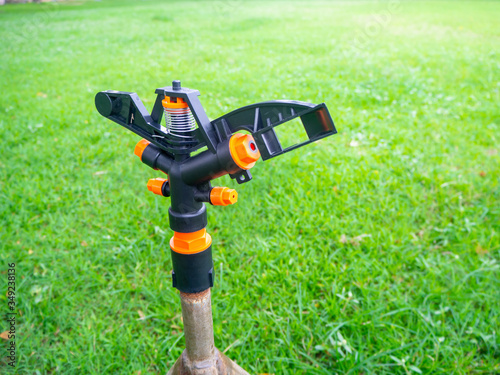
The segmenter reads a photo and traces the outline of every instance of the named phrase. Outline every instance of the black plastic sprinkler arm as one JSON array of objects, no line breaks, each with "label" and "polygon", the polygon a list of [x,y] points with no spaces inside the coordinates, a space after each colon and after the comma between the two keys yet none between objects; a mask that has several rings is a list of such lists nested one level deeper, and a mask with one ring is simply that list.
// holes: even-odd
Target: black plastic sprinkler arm
[{"label": "black plastic sprinkler arm", "polygon": [[[199,94],[197,90],[182,88],[179,81],[173,81],[172,86],[156,89],[157,98],[150,116],[136,94],[109,90],[97,93],[95,100],[96,107],[100,114],[144,138],[137,144],[134,153],[149,167],[164,172],[168,178],[151,179],[148,183],[148,189],[154,193],[172,199],[169,211],[169,224],[174,233],[170,242],[173,270],[172,274],[173,286],[185,293],[197,293],[212,287],[214,278],[210,235],[206,232],[207,216],[205,203],[224,206],[237,202],[237,191],[226,187],[211,187],[211,181],[228,174],[240,184],[252,180],[249,171],[261,156],[264,161],[336,133],[335,127],[325,104],[317,105],[303,102],[280,100],[253,104],[233,111],[210,122],[198,98]],[[308,136],[309,140],[286,148],[282,147],[274,128],[296,118],[300,119]],[[192,156],[194,152],[204,147],[208,149]],[[161,125],[161,118],[164,113],[166,125]],[[245,131],[251,134],[243,134],[238,131]]]}]

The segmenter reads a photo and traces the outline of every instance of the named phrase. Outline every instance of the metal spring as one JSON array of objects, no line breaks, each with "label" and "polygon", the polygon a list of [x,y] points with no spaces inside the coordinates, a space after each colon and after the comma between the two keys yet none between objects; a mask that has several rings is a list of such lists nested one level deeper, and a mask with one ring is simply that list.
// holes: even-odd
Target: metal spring
[{"label": "metal spring", "polygon": [[196,122],[192,113],[189,107],[185,108],[164,108],[167,134],[183,138],[192,138],[192,135],[185,135],[188,133],[196,129]]}]

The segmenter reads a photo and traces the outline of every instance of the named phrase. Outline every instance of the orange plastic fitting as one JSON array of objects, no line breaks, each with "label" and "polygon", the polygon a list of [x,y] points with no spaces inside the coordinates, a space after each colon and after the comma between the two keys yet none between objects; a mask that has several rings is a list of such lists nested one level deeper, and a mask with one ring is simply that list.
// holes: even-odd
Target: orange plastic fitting
[{"label": "orange plastic fitting", "polygon": [[154,194],[163,196],[162,189],[164,183],[169,180],[162,178],[158,178],[154,179],[150,179],[147,184],[147,186],[148,190],[154,193]]},{"label": "orange plastic fitting", "polygon": [[247,134],[235,133],[230,139],[229,143],[229,147],[231,156],[236,164],[242,169],[247,170],[253,167],[260,156],[260,153],[258,149],[254,139],[251,135]]},{"label": "orange plastic fitting", "polygon": [[174,232],[174,236],[170,239],[170,246],[172,250],[178,253],[185,254],[192,254],[201,252],[207,249],[211,245],[212,241],[211,236],[207,233],[205,228],[195,232],[187,233]]},{"label": "orange plastic fitting", "polygon": [[181,98],[172,98],[167,96],[162,100],[162,104],[164,108],[169,109],[179,109],[188,108],[188,104]]},{"label": "orange plastic fitting", "polygon": [[225,187],[214,187],[210,193],[210,201],[213,205],[224,206],[230,205],[236,203],[238,198],[238,194],[236,190]]},{"label": "orange plastic fitting", "polygon": [[145,149],[150,143],[150,142],[144,139],[143,139],[137,143],[134,150],[134,154],[140,158],[142,161],[142,155]]}]

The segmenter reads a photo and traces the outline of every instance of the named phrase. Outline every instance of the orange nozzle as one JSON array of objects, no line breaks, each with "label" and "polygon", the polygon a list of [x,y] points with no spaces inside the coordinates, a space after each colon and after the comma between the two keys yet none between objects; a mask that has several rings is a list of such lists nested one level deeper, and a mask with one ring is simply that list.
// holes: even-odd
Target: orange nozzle
[{"label": "orange nozzle", "polygon": [[211,245],[212,241],[211,236],[207,233],[205,228],[196,232],[186,233],[174,232],[174,236],[170,239],[170,246],[172,250],[178,253],[185,254],[191,254],[198,253],[207,249]]},{"label": "orange nozzle", "polygon": [[150,142],[144,139],[141,139],[136,145],[134,150],[134,154],[137,155],[142,161],[142,155],[145,149],[150,143]]},{"label": "orange nozzle", "polygon": [[260,156],[260,153],[258,149],[254,139],[251,135],[247,134],[236,133],[230,138],[229,145],[231,156],[236,164],[242,169],[247,170],[253,167]]},{"label": "orange nozzle", "polygon": [[157,178],[155,179],[150,179],[148,182],[147,186],[148,190],[154,193],[154,194],[163,196],[162,189],[164,183],[168,181],[169,180],[161,178]]},{"label": "orange nozzle", "polygon": [[214,187],[210,193],[210,202],[214,205],[225,206],[236,203],[238,198],[238,194],[237,194],[236,190],[225,187]]}]

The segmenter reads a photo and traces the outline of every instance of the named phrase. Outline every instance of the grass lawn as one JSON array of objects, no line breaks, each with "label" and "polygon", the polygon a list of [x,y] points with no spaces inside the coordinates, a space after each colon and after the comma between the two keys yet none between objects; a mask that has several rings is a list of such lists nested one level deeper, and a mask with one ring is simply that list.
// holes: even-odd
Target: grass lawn
[{"label": "grass lawn", "polygon": [[[0,311],[7,312],[7,263],[17,263],[17,374],[164,374],[184,349],[179,293],[171,287],[167,201],[146,191],[147,179],[160,176],[132,155],[138,137],[100,116],[94,108],[94,95],[105,88],[137,92],[149,110],[154,103],[154,90],[179,78],[185,87],[196,88],[211,120],[243,105],[270,99],[293,99],[327,104],[340,134],[252,168],[253,181],[239,186],[225,176],[216,185],[236,188],[240,198],[236,206],[209,208],[208,232],[213,236],[216,279],[213,295],[216,346],[253,374],[491,374],[500,372],[500,133],[500,3],[491,1],[297,2],[252,2],[230,0],[209,2],[110,1],[0,6]],[[0,357],[6,356],[7,341],[1,339]],[[7,321],[1,320],[0,332],[7,330]]]}]

